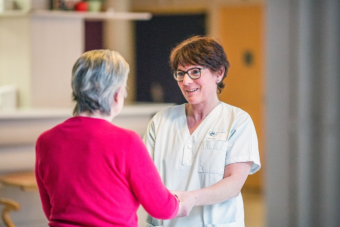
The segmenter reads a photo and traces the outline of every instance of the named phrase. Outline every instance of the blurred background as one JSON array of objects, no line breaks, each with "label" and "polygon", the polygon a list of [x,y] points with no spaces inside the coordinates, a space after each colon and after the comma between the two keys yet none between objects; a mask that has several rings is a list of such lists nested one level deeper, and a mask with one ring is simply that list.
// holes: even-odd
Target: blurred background
[{"label": "blurred background", "polygon": [[[0,0],[0,176],[13,172],[30,171],[34,169],[34,142],[41,132],[71,116],[73,107],[70,84],[71,70],[74,62],[84,51],[105,48],[119,51],[130,64],[131,70],[128,81],[128,94],[126,106],[116,124],[133,129],[143,136],[147,123],[153,113],[171,105],[185,102],[168,65],[168,58],[171,50],[176,44],[193,35],[207,35],[216,38],[224,47],[231,65],[224,90],[219,96],[220,100],[243,109],[249,113],[254,122],[258,136],[262,168],[256,174],[249,176],[242,191],[245,205],[246,227],[299,226],[338,226],[340,205],[340,172],[337,167],[339,162],[340,108],[340,70],[340,3],[336,0],[280,0],[104,0],[98,9],[90,9],[88,0],[86,6],[79,4],[80,0]],[[17,186],[3,184],[0,188],[0,198],[10,198],[20,203],[22,209],[11,212],[11,217],[16,226],[46,226],[46,221],[41,209],[39,196],[36,190],[23,190]],[[145,215],[142,209],[138,213],[141,224]]]}]

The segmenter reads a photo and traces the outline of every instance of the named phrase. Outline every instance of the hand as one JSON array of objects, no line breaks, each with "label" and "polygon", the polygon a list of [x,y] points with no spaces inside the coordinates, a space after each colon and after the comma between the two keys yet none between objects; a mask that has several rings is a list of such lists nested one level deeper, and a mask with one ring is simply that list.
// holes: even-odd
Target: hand
[{"label": "hand", "polygon": [[177,196],[180,202],[179,204],[179,208],[176,218],[181,217],[185,217],[189,215],[191,211],[195,204],[195,198],[193,194],[193,193],[185,191],[169,191],[173,194]]}]

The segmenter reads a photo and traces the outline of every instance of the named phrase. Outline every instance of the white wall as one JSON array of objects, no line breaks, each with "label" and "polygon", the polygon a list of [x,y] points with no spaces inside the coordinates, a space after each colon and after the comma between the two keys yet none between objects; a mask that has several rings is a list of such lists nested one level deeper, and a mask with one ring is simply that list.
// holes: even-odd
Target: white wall
[{"label": "white wall", "polygon": [[18,17],[0,17],[0,86],[7,85],[16,85],[19,91],[18,96],[18,104],[23,107],[31,106],[31,79],[30,75],[31,69],[31,59],[30,52],[31,54],[30,39],[30,24],[28,16],[22,16]]}]

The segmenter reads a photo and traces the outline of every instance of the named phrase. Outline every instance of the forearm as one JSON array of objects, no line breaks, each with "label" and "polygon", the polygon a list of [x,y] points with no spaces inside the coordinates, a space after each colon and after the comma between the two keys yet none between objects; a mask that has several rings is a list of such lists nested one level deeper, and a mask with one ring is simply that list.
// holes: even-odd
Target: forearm
[{"label": "forearm", "polygon": [[238,179],[234,179],[237,177],[227,177],[218,182],[212,186],[190,192],[194,198],[195,202],[195,206],[200,206],[216,204],[220,203],[235,197],[239,195],[240,192],[244,182],[240,182]]},{"label": "forearm", "polygon": [[213,185],[209,187],[198,190],[192,191],[172,191],[172,193],[177,194],[179,198],[180,202],[180,206],[176,217],[183,217],[188,216],[194,206],[199,206],[217,204],[234,197],[238,195],[242,186],[236,187],[235,185],[240,184],[234,182],[232,178],[224,178],[224,179]]},{"label": "forearm", "polygon": [[236,163],[225,166],[225,171],[224,178],[220,181],[216,183],[211,186],[198,190],[192,191],[192,195],[195,201],[195,206],[201,206],[208,205],[217,204],[238,196],[246,180],[252,165],[252,162],[246,162],[242,163]]},{"label": "forearm", "polygon": [[208,205],[217,204],[238,196],[246,180],[252,165],[252,162],[245,162],[243,163],[236,163],[227,165],[225,168],[224,178],[220,181],[208,187],[201,189],[193,191],[172,191],[172,193],[176,194],[181,202],[179,211],[176,217],[181,217],[188,216],[193,206],[201,206]]}]

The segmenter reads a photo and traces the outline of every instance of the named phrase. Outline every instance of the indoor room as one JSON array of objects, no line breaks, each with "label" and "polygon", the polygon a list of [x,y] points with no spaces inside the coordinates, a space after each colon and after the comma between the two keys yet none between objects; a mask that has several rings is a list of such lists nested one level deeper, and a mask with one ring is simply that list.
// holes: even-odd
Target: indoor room
[{"label": "indoor room", "polygon": [[[244,226],[255,227],[295,226],[300,227],[337,226],[340,221],[340,216],[336,214],[340,208],[340,172],[337,166],[339,162],[340,106],[339,98],[340,84],[340,3],[336,0],[321,1],[287,0],[128,0],[0,0],[0,209],[2,216],[1,226],[33,227],[48,226],[48,221],[43,210],[35,175],[36,157],[36,143],[40,134],[72,117],[76,101],[71,85],[72,70],[76,61],[84,52],[101,49],[118,51],[130,66],[126,84],[126,97],[120,113],[111,120],[112,124],[136,132],[142,139],[148,132],[149,122],[159,112],[188,102],[187,97],[182,94],[178,71],[174,72],[169,57],[172,50],[183,41],[193,36],[212,37],[223,47],[230,65],[226,77],[222,79],[226,87],[216,96],[220,102],[239,108],[249,114],[255,130],[260,169],[255,174],[249,174],[241,188],[241,202],[244,206]],[[147,212],[141,205],[137,210],[138,226],[146,226]],[[243,226],[235,222],[234,224],[206,224],[203,226]],[[179,70],[192,80],[188,69]],[[174,130],[175,137],[183,136]],[[203,75],[204,68],[199,68],[199,73]],[[147,226],[164,226],[153,223]]]}]

